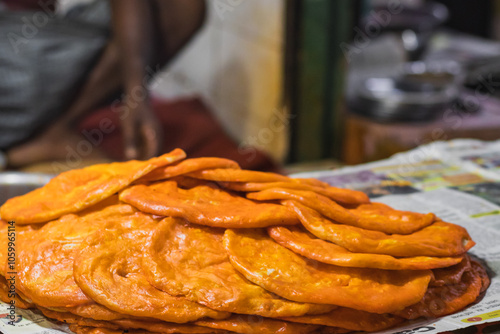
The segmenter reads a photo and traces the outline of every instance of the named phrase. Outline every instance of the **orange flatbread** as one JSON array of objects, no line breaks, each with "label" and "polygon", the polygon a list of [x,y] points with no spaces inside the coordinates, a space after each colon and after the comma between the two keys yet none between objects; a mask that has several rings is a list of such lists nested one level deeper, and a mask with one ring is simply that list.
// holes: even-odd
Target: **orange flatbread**
[{"label": "orange flatbread", "polygon": [[68,312],[61,312],[55,311],[42,307],[37,308],[47,317],[51,319],[55,320],[69,324],[77,324],[81,326],[88,326],[118,330],[119,326],[108,321],[101,321],[90,319],[85,318],[72,314]]},{"label": "orange flatbread", "polygon": [[469,255],[465,255],[460,263],[450,267],[445,268],[441,268],[433,270],[433,278],[430,283],[431,286],[436,286],[451,285],[460,283],[463,274],[467,271],[471,271],[471,263]]},{"label": "orange flatbread", "polygon": [[327,188],[332,187],[327,183],[325,182],[315,178],[294,178],[291,180],[295,180],[301,183],[310,185],[318,187]]},{"label": "orange flatbread", "polygon": [[163,325],[152,327],[159,330],[155,331],[150,331],[139,329],[126,329],[128,330],[120,329],[98,328],[94,327],[84,326],[73,324],[69,326],[71,331],[77,334],[151,334],[155,333],[170,334],[207,334],[228,333],[216,330],[206,331],[210,329],[206,328],[192,325],[180,325],[176,324],[170,325]]},{"label": "orange flatbread", "polygon": [[200,334],[219,333],[219,331],[192,324],[180,324],[164,322],[151,319],[123,319],[111,321],[100,321],[82,317],[66,312],[59,312],[40,307],[40,311],[47,317],[64,323],[71,324],[72,331],[78,332],[74,330],[78,327],[86,329],[85,333],[158,333],[166,334],[170,333],[195,334]]},{"label": "orange flatbread", "polygon": [[376,314],[343,307],[339,307],[331,312],[320,315],[308,315],[300,317],[296,317],[284,318],[284,320],[295,322],[321,325],[344,328],[353,331],[368,331],[366,332],[378,331],[390,328],[404,321],[403,318],[390,314]]},{"label": "orange flatbread", "polygon": [[409,234],[419,230],[426,226],[430,225],[435,219],[434,214],[430,213],[425,215],[419,213],[396,210],[384,204],[378,203],[372,203],[360,205],[354,209],[349,209],[345,208],[328,198],[320,194],[310,191],[281,188],[271,188],[259,192],[247,194],[247,198],[264,201],[273,200],[295,200],[310,208],[315,210],[335,222],[358,227],[369,230],[381,231],[390,234]]},{"label": "orange flatbread", "polygon": [[5,277],[1,276],[0,277],[0,300],[6,303],[11,303],[11,301],[14,301],[14,304],[16,308],[25,309],[33,308],[35,306],[31,303],[30,303],[22,298],[19,294],[15,293],[13,293],[14,290],[9,289],[10,285],[7,281]]},{"label": "orange flatbread", "polygon": [[206,170],[198,171],[187,174],[187,176],[199,179],[218,182],[289,182],[291,178],[276,173],[253,171],[249,170],[229,169],[212,169]]},{"label": "orange flatbread", "polygon": [[73,276],[73,262],[81,244],[86,237],[94,232],[118,221],[124,223],[131,223],[135,221],[142,223],[155,220],[149,215],[139,212],[129,205],[123,204],[109,207],[103,210],[80,216],[73,214],[64,216],[58,220],[49,223],[45,225],[24,242],[20,243],[17,256],[18,289],[36,304],[46,307],[71,307],[94,303],[81,290],[76,283]]},{"label": "orange flatbread", "polygon": [[389,255],[365,253],[353,253],[342,247],[330,242],[317,238],[311,234],[301,226],[278,226],[268,228],[268,233],[276,242],[298,254],[317,261],[334,265],[346,267],[369,268],[397,270],[419,270],[440,268],[452,266],[462,261],[463,256],[451,257],[432,257],[420,256],[404,258],[397,258]]},{"label": "orange flatbread", "polygon": [[0,218],[0,276],[5,276],[6,272],[6,267],[8,260],[8,255],[9,251],[8,244],[9,243],[8,236],[8,223]]},{"label": "orange flatbread", "polygon": [[319,305],[293,302],[274,295],[244,278],[234,269],[223,246],[222,241],[224,230],[220,229],[189,224],[180,219],[172,218],[166,218],[160,222],[150,240],[145,243],[149,246],[145,249],[143,260],[143,268],[149,282],[159,289],[176,296],[184,296],[190,300],[207,306],[215,310],[270,317],[295,316],[311,313],[323,313],[335,308],[328,305]]},{"label": "orange flatbread", "polygon": [[352,331],[346,329],[334,327],[323,327],[318,330],[318,334],[339,334],[348,333]]},{"label": "orange flatbread", "polygon": [[438,221],[410,235],[391,235],[376,231],[367,230],[357,227],[333,223],[317,212],[297,202],[291,201],[285,201],[286,205],[294,209],[306,229],[317,237],[334,243],[356,253],[365,253],[382,254],[400,257],[409,257],[422,256],[441,257],[460,256],[470,249],[475,244],[464,228],[454,224]]},{"label": "orange flatbread", "polygon": [[370,201],[367,195],[362,192],[353,190],[327,186],[322,186],[312,185],[308,183],[304,183],[304,179],[292,179],[288,182],[264,182],[260,183],[250,182],[224,182],[218,183],[223,187],[231,190],[243,192],[254,192],[274,188],[280,188],[300,190],[311,191],[315,192],[331,199],[336,202],[347,205],[356,205],[369,203]]},{"label": "orange flatbread", "polygon": [[171,333],[194,334],[201,334],[218,333],[219,331],[192,324],[178,324],[165,322],[161,322],[153,320],[141,320],[127,319],[111,321],[98,321],[81,317],[65,312],[57,312],[40,307],[40,311],[47,317],[65,323],[70,324],[70,329],[76,333],[136,333],[158,333],[167,334]]},{"label": "orange flatbread", "polygon": [[277,204],[253,202],[237,195],[208,185],[201,185],[188,189],[179,188],[175,181],[167,181],[148,186],[144,185],[133,186],[121,192],[120,200],[134,206],[142,211],[157,215],[183,218],[192,223],[217,227],[249,228],[256,227],[264,227],[276,225],[285,225],[298,224],[299,222],[295,213],[287,207]]},{"label": "orange flatbread", "polygon": [[391,313],[413,304],[421,299],[424,295],[431,277],[431,272],[427,270],[419,271],[409,270],[393,271],[376,269],[350,268],[336,266],[325,264],[304,258],[273,241],[263,229],[227,229],[224,236],[224,245],[229,254],[231,264],[244,276],[251,281],[284,298],[301,302],[330,304],[347,307],[374,313]]},{"label": "orange flatbread", "polygon": [[80,305],[74,307],[59,309],[61,310],[53,309],[54,311],[68,312],[81,317],[90,319],[95,320],[109,321],[122,319],[129,318],[127,315],[115,312],[99,304],[95,303]]},{"label": "orange flatbread", "polygon": [[56,219],[66,214],[78,212],[99,202],[111,196],[141,177],[158,168],[185,158],[184,151],[177,149],[169,153],[146,161],[130,161],[126,162],[96,165],[77,170],[73,170],[59,174],[43,187],[35,190],[25,195],[9,199],[0,209],[0,216],[6,220],[14,220],[18,224],[28,224],[45,222]]},{"label": "orange flatbread", "polygon": [[[30,234],[38,230],[40,226],[20,226],[7,224],[5,221],[0,220],[0,276],[6,276],[8,272],[15,272],[15,268],[16,258],[14,258],[18,256],[17,251],[17,247],[29,238]],[[14,253],[11,249],[15,249]],[[12,228],[9,231],[9,226]],[[9,255],[11,256],[9,261]],[[15,255],[14,257],[11,255]]]},{"label": "orange flatbread", "polygon": [[140,179],[140,181],[148,182],[164,180],[196,171],[200,170],[225,168],[236,169],[240,169],[239,165],[235,161],[223,158],[207,157],[197,158],[187,159],[173,165],[157,169]]},{"label": "orange flatbread", "polygon": [[146,330],[150,332],[167,334],[171,333],[194,334],[227,334],[227,332],[200,326],[193,324],[195,323],[185,324],[179,324],[163,322],[157,322],[153,320],[147,320],[147,321],[125,319],[123,320],[113,321],[113,324],[116,324],[122,328],[132,329],[132,333],[134,333],[134,330]]},{"label": "orange flatbread", "polygon": [[464,272],[459,283],[453,284],[448,284],[430,287],[422,300],[416,304],[408,307],[401,311],[394,313],[407,319],[415,319],[421,317],[431,318],[444,316],[461,310],[475,301],[478,297],[488,286],[490,282],[489,278],[484,268],[477,261],[471,261],[470,269]]},{"label": "orange flatbread", "polygon": [[[397,210],[383,203],[371,203],[360,205],[349,211],[359,217],[359,222],[358,227],[369,229],[369,227],[373,226],[375,230],[381,231],[390,234],[411,234],[431,224],[436,220],[436,216],[432,213],[425,214],[408,211]],[[377,227],[382,227],[379,229],[375,228]]]},{"label": "orange flatbread", "polygon": [[115,227],[106,231],[100,231],[87,238],[74,262],[74,278],[83,292],[97,302],[116,312],[132,316],[150,318],[177,323],[185,323],[207,317],[218,319],[229,317],[229,313],[219,312],[187,300],[182,297],[174,297],[151,286],[142,273],[140,266],[147,236],[152,231],[152,227],[146,224],[132,228]]},{"label": "orange flatbread", "polygon": [[317,330],[319,326],[296,323],[288,322],[280,320],[266,318],[258,316],[244,315],[235,315],[230,318],[222,320],[203,320],[195,322],[197,325],[204,326],[215,329],[224,330],[244,334],[252,334],[256,333],[263,334],[273,334],[277,333],[284,334],[306,334],[311,333]]},{"label": "orange flatbread", "polygon": [[[292,178],[282,175],[274,173],[245,170],[225,169],[211,169],[198,171],[187,174],[187,176],[200,179],[217,182],[228,188],[234,187],[234,190],[241,191],[256,191],[249,189],[254,188],[268,189],[270,186],[260,185],[261,183],[287,184],[282,188],[312,190],[316,190],[324,195],[332,198],[346,204],[356,204],[369,203],[369,199],[366,194],[357,191],[332,187],[325,183],[316,179],[308,178]],[[241,184],[249,184],[248,188],[239,190],[237,183]]]},{"label": "orange flatbread", "polygon": [[71,324],[69,327],[71,331],[75,333],[76,334],[150,334],[150,332],[139,330],[127,331],[120,329],[97,328],[96,327],[82,326],[74,324]]}]

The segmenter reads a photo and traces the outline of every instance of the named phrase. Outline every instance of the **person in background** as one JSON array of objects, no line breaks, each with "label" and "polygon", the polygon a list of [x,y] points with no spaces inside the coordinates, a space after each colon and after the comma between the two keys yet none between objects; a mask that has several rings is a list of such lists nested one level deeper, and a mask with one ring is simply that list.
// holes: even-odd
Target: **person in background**
[{"label": "person in background", "polygon": [[[9,165],[14,167],[42,161],[64,159],[67,145],[75,145],[82,138],[76,130],[76,125],[91,112],[113,101],[117,96],[121,96],[120,119],[124,145],[124,156],[128,159],[144,159],[159,154],[160,148],[161,129],[151,107],[145,83],[158,70],[172,59],[203,25],[206,12],[205,0],[69,0],[58,2],[0,0],[4,9],[0,10],[0,105],[0,150],[6,151]],[[35,2],[39,12],[15,11],[26,2]],[[99,150],[94,150],[93,157],[99,156]]]}]

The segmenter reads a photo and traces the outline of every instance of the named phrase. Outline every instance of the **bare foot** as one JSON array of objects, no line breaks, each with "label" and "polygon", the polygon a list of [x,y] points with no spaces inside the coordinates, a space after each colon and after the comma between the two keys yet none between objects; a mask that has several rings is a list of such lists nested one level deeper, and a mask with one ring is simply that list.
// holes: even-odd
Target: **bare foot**
[{"label": "bare foot", "polygon": [[61,125],[54,125],[42,133],[28,142],[10,149],[7,153],[7,160],[10,167],[16,168],[37,163],[51,161],[62,161],[69,168],[78,168],[82,161],[90,159],[102,159],[106,156],[97,145],[77,132]]}]

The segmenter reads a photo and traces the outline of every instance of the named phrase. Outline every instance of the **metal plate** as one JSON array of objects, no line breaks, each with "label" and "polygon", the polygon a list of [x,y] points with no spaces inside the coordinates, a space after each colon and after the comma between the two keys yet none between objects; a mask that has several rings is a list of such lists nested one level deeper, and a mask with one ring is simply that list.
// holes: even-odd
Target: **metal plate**
[{"label": "metal plate", "polygon": [[46,184],[54,175],[46,174],[27,173],[19,172],[4,172],[0,174],[0,205],[4,203],[8,199],[17,196],[25,194]]}]

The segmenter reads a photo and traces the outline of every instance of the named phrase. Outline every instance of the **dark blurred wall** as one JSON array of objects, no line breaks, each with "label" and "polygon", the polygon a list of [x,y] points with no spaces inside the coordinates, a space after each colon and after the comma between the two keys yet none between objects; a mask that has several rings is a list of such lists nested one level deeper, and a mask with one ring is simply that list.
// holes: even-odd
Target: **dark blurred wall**
[{"label": "dark blurred wall", "polygon": [[448,7],[450,14],[449,19],[444,26],[466,33],[491,39],[493,30],[494,5],[493,1],[489,0],[435,0]]}]

